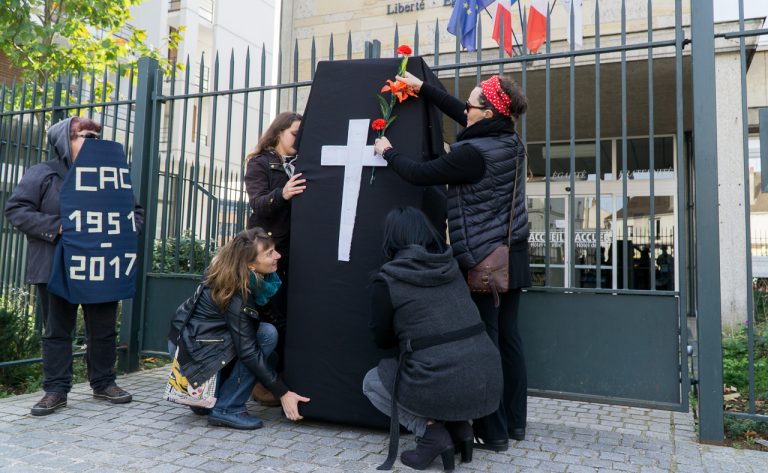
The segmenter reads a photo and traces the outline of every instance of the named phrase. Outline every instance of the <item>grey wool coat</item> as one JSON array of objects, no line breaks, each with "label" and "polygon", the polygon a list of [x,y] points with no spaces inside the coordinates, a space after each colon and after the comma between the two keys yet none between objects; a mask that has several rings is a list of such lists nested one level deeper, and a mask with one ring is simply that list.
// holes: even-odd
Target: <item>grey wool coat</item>
[{"label": "grey wool coat", "polygon": [[[48,129],[47,135],[51,150],[49,154],[51,160],[32,166],[27,170],[7,201],[5,209],[5,216],[12,225],[27,236],[28,248],[26,275],[25,282],[31,284],[48,283],[52,266],[54,252],[59,235],[60,220],[60,195],[61,189],[72,163],[69,134],[72,117],[55,124]],[[137,229],[141,229],[144,219],[143,209],[137,204],[135,210]]]},{"label": "grey wool coat", "polygon": [[[374,316],[372,326],[378,345],[387,345],[386,340],[399,343],[405,340],[437,335],[466,328],[481,323],[480,316],[450,248],[443,253],[431,253],[420,246],[414,245],[398,252],[393,260],[383,265],[374,284]],[[502,371],[499,353],[486,333],[482,332],[471,337],[415,351],[409,355],[401,370],[397,397],[398,403],[413,412],[432,419],[450,421],[480,418],[498,409],[502,390]],[[381,361],[378,366],[379,376],[391,392],[398,366],[398,359],[389,358]]]}]

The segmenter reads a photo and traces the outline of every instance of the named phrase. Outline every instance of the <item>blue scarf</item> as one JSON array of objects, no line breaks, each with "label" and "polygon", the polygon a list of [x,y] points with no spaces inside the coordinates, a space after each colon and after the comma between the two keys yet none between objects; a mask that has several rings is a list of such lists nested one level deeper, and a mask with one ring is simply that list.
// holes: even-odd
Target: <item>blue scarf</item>
[{"label": "blue scarf", "polygon": [[265,305],[268,301],[279,289],[282,283],[277,273],[276,272],[265,275],[262,279],[257,278],[255,273],[251,271],[249,283],[249,289],[252,295],[255,295],[256,305]]}]

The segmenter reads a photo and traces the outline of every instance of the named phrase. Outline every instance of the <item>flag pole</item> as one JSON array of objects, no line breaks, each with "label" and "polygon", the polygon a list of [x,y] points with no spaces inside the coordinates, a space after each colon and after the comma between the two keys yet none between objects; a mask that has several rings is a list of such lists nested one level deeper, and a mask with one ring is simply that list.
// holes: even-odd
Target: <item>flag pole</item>
[{"label": "flag pole", "polygon": [[[521,5],[522,2],[523,1],[519,0],[517,1],[518,5],[518,9],[520,18],[521,29],[521,33],[526,36],[526,30],[525,32],[523,13]],[[524,36],[523,40],[525,41],[526,39]],[[521,54],[523,52],[522,48],[521,50]]]}]

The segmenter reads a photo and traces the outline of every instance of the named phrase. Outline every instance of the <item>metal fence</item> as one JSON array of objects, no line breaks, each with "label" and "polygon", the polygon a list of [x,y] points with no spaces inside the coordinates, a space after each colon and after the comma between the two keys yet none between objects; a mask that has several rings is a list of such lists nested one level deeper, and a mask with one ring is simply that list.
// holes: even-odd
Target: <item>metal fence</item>
[{"label": "metal fence", "polygon": [[[713,11],[691,3],[691,25],[683,23],[683,0],[674,0],[674,24],[662,30],[653,25],[653,1],[646,1],[647,31],[628,31],[625,3],[594,2],[595,32],[580,50],[548,31],[545,49],[535,55],[519,43],[509,58],[501,47],[482,45],[482,24],[476,53],[463,52],[457,42],[453,51],[440,51],[440,32],[446,25],[435,22],[435,36],[424,46],[418,23],[411,32],[395,28],[392,57],[400,42],[409,42],[439,76],[450,93],[464,97],[483,78],[498,72],[513,76],[531,100],[529,112],[517,126],[523,142],[539,146],[542,152],[529,156],[527,193],[532,229],[531,256],[542,294],[585,294],[672,299],[673,358],[665,360],[678,374],[678,409],[687,410],[689,379],[687,315],[698,315],[699,390],[703,440],[722,438],[722,358],[718,357],[720,342],[719,285],[701,276],[719,272],[706,255],[718,254],[717,231],[711,232],[711,217],[688,208],[717,208],[717,184],[716,168],[712,161],[714,98],[705,99],[712,74],[715,41]],[[338,55],[333,37],[320,55],[314,38],[307,53],[294,44],[291,51],[278,50],[276,83],[268,84],[266,50],[257,51],[258,59],[216,56],[210,66],[204,58],[164,79],[154,61],[146,59],[119,72],[124,81],[108,73],[71,76],[52,84],[14,84],[0,90],[0,204],[4,206],[7,196],[26,168],[47,158],[44,131],[50,123],[70,114],[84,112],[105,126],[104,137],[122,142],[132,163],[133,184],[147,212],[136,298],[123,304],[121,342],[126,351],[122,361],[125,368],[135,370],[139,354],[159,354],[143,337],[155,328],[145,300],[150,280],[200,274],[217,248],[244,227],[249,212],[243,180],[246,155],[268,124],[271,110],[300,110],[319,60],[352,59],[354,32],[348,33],[345,52]],[[3,293],[23,285],[25,239],[3,219],[0,237],[0,283]],[[746,76],[746,39],[766,32],[746,29],[742,10],[738,31],[716,35],[740,41],[743,83]],[[743,414],[759,420],[754,401],[764,394],[754,392],[754,333],[749,323],[749,412]],[[601,35],[601,8],[609,10],[620,29]],[[379,41],[366,43],[366,56],[381,55]],[[672,88],[671,99],[663,103],[657,98],[662,88]],[[744,86],[745,157],[747,150],[747,98]],[[458,128],[446,125],[447,142]],[[694,127],[702,138],[691,140]],[[525,19],[519,26],[525,38]],[[747,282],[752,287],[750,267]],[[697,45],[688,50],[692,38]]]},{"label": "metal fence", "polygon": [[[758,216],[750,214],[752,199],[749,185],[744,185],[743,199],[745,211],[744,221],[746,241],[744,250],[746,263],[744,274],[744,283],[748,289],[747,294],[745,321],[747,362],[743,369],[746,373],[735,373],[739,375],[746,375],[747,387],[746,398],[746,402],[728,406],[725,414],[732,417],[763,421],[768,421],[768,369],[768,347],[764,338],[768,333],[768,315],[766,311],[766,280],[753,279],[753,256],[764,256],[765,248],[765,239],[761,232],[752,232],[752,219]],[[750,183],[750,163],[749,159],[750,119],[749,115],[750,101],[747,84],[747,71],[754,52],[754,42],[768,33],[768,29],[748,25],[748,21],[745,17],[744,0],[738,0],[738,27],[720,33],[715,36],[738,45],[740,72],[738,86],[741,90],[742,147],[744,155],[744,184]],[[763,150],[762,164],[768,163],[767,148],[766,143],[761,143]],[[768,127],[768,123],[763,123],[764,108],[760,113],[760,128]],[[726,348],[740,340],[735,337],[736,342],[730,341]],[[768,136],[761,134],[760,137],[763,141]],[[700,350],[707,348],[699,346]]]}]

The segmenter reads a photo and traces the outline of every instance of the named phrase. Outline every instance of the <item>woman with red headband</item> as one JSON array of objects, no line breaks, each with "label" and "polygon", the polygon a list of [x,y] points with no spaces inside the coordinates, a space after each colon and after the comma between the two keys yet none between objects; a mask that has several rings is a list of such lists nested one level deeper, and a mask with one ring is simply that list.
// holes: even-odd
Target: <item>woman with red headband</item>
[{"label": "woman with red headband", "polygon": [[465,273],[480,262],[502,243],[509,241],[509,291],[500,295],[498,306],[492,294],[472,293],[489,335],[500,350],[504,380],[504,394],[498,411],[473,423],[475,447],[497,451],[507,450],[510,438],[522,441],[525,436],[527,401],[527,378],[521,340],[518,329],[518,308],[521,288],[530,286],[528,254],[528,218],[525,202],[525,147],[515,130],[515,122],[527,109],[527,100],[515,82],[504,77],[492,76],[473,89],[465,103],[407,72],[404,77],[396,77],[465,128],[458,134],[450,152],[433,161],[421,162],[403,155],[386,137],[376,140],[374,150],[388,161],[390,167],[405,180],[416,185],[448,185],[448,223],[451,245],[460,267]]}]

